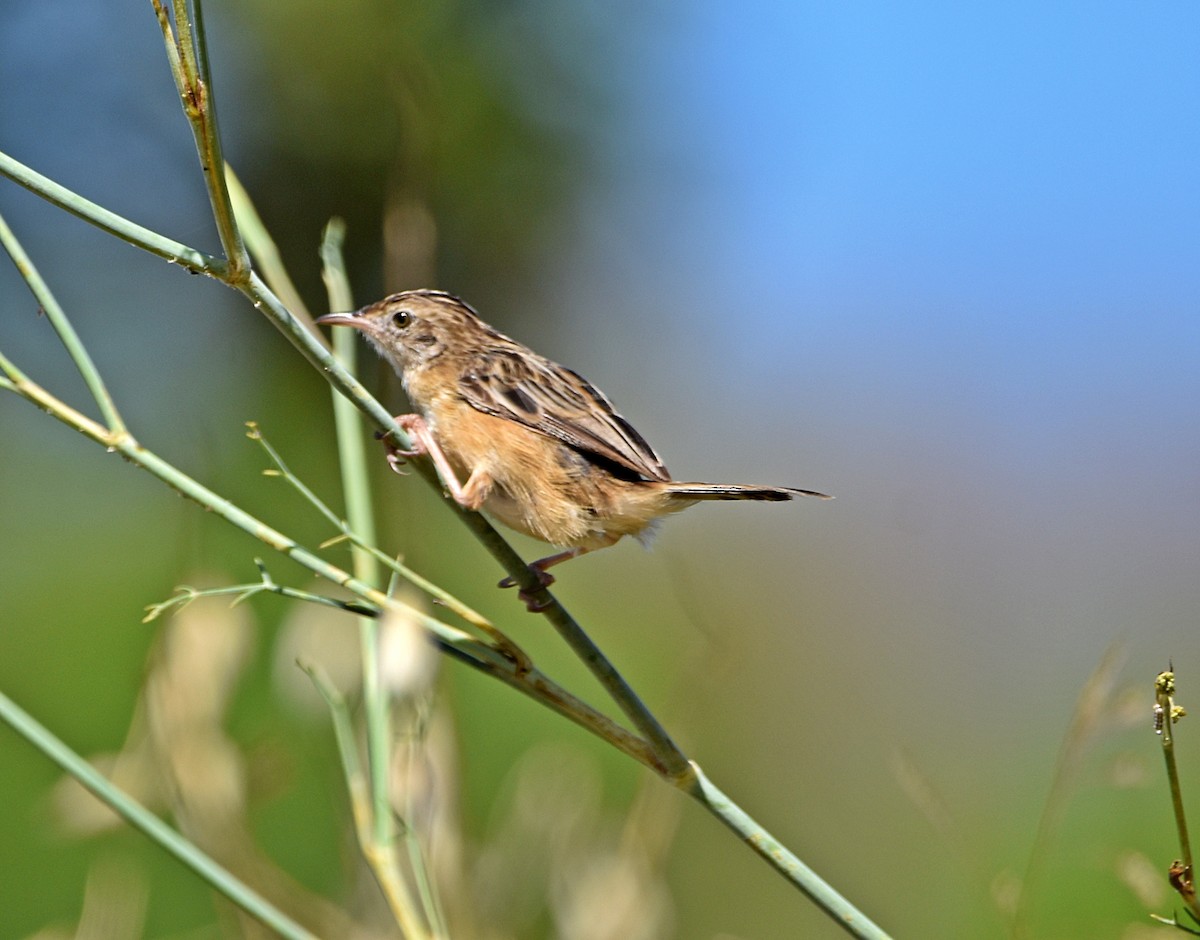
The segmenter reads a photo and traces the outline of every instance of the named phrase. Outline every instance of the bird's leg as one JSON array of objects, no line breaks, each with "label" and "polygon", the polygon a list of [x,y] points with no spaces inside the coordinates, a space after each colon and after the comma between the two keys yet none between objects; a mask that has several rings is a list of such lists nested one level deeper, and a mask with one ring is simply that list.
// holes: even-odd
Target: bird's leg
[{"label": "bird's leg", "polygon": [[[529,563],[527,567],[537,578],[539,582],[539,587],[547,587],[554,583],[555,579],[546,569],[579,556],[589,550],[582,548],[573,548]],[[499,588],[510,588],[517,585],[517,580],[512,576],[507,576],[498,583]]]},{"label": "bird's leg", "polygon": [[[616,542],[618,538],[612,538],[603,544],[589,547],[576,547],[530,562],[527,568],[537,579],[537,586],[532,590],[523,589],[517,594],[531,612],[539,612],[549,606],[549,601],[539,599],[534,596],[552,585],[556,579],[546,569],[600,548],[607,547]],[[500,581],[498,586],[502,588],[514,587],[518,584],[515,578],[508,576]]]},{"label": "bird's leg", "polygon": [[[431,441],[432,437],[423,418],[416,414],[395,415],[394,420],[410,437],[412,445],[409,449],[401,448],[393,439],[392,432],[377,432],[376,437],[382,440],[387,452],[387,461],[394,472],[403,475],[401,467],[406,458],[423,455],[430,451],[424,437]],[[417,431],[418,426],[423,430],[424,436]]]},{"label": "bird's leg", "polygon": [[396,422],[412,439],[412,449],[405,450],[398,447],[385,437],[385,444],[388,448],[388,461],[394,471],[399,472],[398,465],[407,457],[428,455],[433,462],[443,483],[456,502],[468,509],[479,510],[493,486],[491,476],[481,468],[475,469],[465,484],[461,484],[448,459],[422,416],[417,414],[403,414],[395,417]]}]

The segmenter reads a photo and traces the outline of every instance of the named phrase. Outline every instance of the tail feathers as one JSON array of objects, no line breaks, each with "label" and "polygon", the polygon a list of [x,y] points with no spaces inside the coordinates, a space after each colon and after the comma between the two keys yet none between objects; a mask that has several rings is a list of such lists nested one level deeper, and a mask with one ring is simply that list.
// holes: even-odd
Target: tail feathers
[{"label": "tail feathers", "polygon": [[809,496],[829,500],[833,497],[815,491],[784,487],[737,484],[720,484],[689,482],[672,482],[667,485],[672,496],[692,500],[736,500],[785,501],[801,496]]}]

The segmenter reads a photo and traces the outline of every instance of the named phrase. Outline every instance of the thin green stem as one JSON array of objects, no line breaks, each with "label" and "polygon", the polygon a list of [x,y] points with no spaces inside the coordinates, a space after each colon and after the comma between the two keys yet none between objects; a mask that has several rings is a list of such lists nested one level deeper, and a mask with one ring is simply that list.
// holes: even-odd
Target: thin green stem
[{"label": "thin green stem", "polygon": [[[371,785],[374,857],[394,858],[394,834],[390,796],[391,745],[389,702],[381,671],[379,622],[365,618],[360,621],[360,642],[363,670],[363,696],[367,731],[369,775]],[[345,494],[348,526],[371,544],[376,543],[370,486],[362,444],[362,428],[358,413],[342,396],[331,392],[343,489]],[[341,251],[344,225],[332,220],[324,232],[321,248],[323,271],[331,309],[349,309],[348,288]],[[352,552],[354,570],[361,580],[378,584],[379,566],[371,554],[356,548]],[[350,375],[355,373],[356,347],[339,334],[334,341],[335,354]]]},{"label": "thin green stem", "polygon": [[142,622],[149,623],[169,611],[176,611],[198,599],[208,597],[234,597],[233,607],[260,593],[272,593],[287,598],[331,607],[351,613],[373,617],[378,616],[378,609],[355,602],[330,597],[278,584],[270,578],[261,559],[254,559],[262,577],[259,582],[204,589],[198,589],[188,585],[177,586],[175,595],[163,601],[147,606]]},{"label": "thin green stem", "polygon": [[181,53],[180,43],[176,40],[168,12],[159,0],[151,0],[152,5],[163,36],[169,67],[174,81],[178,90],[187,86],[188,79],[184,71],[184,63]]},{"label": "thin green stem", "polygon": [[1159,674],[1155,682],[1156,703],[1159,713],[1161,743],[1168,777],[1174,815],[1180,846],[1182,864],[1189,870],[1193,868],[1193,859],[1174,748],[1174,725],[1178,718],[1174,701],[1175,675],[1170,671]]},{"label": "thin green stem", "polygon": [[203,107],[202,163],[207,180],[217,228],[231,267],[231,275],[236,282],[250,269],[250,262],[245,245],[236,222],[227,183],[215,88],[209,61],[202,0],[193,0],[195,48]]},{"label": "thin green stem", "polygon": [[247,192],[232,167],[226,164],[225,169],[226,182],[238,227],[242,233],[249,250],[270,289],[279,297],[283,306],[315,332],[312,317],[289,274],[276,245]]},{"label": "thin green stem", "polygon": [[428,713],[432,695],[426,690],[405,697],[409,719],[410,734],[403,751],[405,763],[404,775],[404,825],[401,834],[417,894],[420,900],[432,940],[449,940],[444,911],[435,881],[429,869],[422,845],[421,832],[412,821],[422,815],[417,805],[419,786],[413,786],[413,781],[424,778],[419,761],[424,755],[421,749],[427,749],[427,738],[429,731]]},{"label": "thin green stem", "polygon": [[5,219],[0,215],[0,242],[8,253],[25,280],[76,366],[99,408],[109,429],[115,433],[125,432],[125,425],[107,388],[90,356],[70,322],[21,245],[14,236]]},{"label": "thin green stem", "polygon": [[328,540],[321,547],[332,545],[343,538],[359,549],[369,553],[376,561],[435,599],[464,620],[496,638],[499,646],[511,655],[516,648],[514,644],[486,618],[452,594],[368,542],[344,520],[338,517],[326,503],[292,472],[281,456],[263,435],[256,422],[247,422],[247,436],[258,443],[275,465],[275,471],[263,471],[278,476],[290,485],[342,534],[340,538]]},{"label": "thin green stem", "polygon": [[688,774],[677,782],[678,787],[688,793],[742,839],[748,846],[814,902],[849,934],[868,940],[887,940],[888,935],[763,828],[708,779],[698,765],[691,762]]},{"label": "thin green stem", "polygon": [[0,718],[115,812],[146,835],[226,897],[282,936],[291,940],[316,940],[316,936],[289,917],[108,780],[87,762],[4,694],[0,693]]},{"label": "thin green stem", "polygon": [[1181,858],[1172,864],[1169,871],[1169,880],[1187,907],[1189,913],[1200,923],[1200,902],[1197,897],[1192,853],[1182,794],[1182,789],[1174,752],[1174,725],[1186,712],[1175,703],[1175,673],[1169,670],[1157,675],[1155,682],[1155,726],[1160,735],[1168,780],[1172,806],[1180,846]]},{"label": "thin green stem", "polygon": [[192,271],[221,279],[225,279],[227,266],[224,260],[163,236],[110,211],[64,187],[0,151],[0,174],[64,210],[133,245]]},{"label": "thin green stem", "polygon": [[13,362],[0,351],[0,370],[6,374],[6,387],[15,392],[63,423],[106,447],[116,438],[107,428],[46,392],[42,387],[27,377]]},{"label": "thin green stem", "polygon": [[[172,0],[172,4],[175,23],[174,29],[175,39],[182,68],[181,73],[184,77],[184,87],[196,84],[200,78],[195,56],[194,40],[186,0]],[[152,0],[156,7],[160,0]]]},{"label": "thin green stem", "polygon": [[344,699],[332,682],[317,666],[301,663],[301,667],[310,677],[329,707],[351,802],[360,848],[370,863],[381,889],[406,940],[424,940],[431,936],[425,925],[416,915],[417,904],[407,883],[395,863],[394,853],[388,850],[385,857],[381,857],[382,846],[377,842],[373,824],[376,812],[358,756],[351,719]]},{"label": "thin green stem", "polygon": [[226,180],[221,141],[218,127],[216,102],[208,59],[201,0],[192,0],[192,9],[189,16],[188,0],[174,0],[174,30],[159,0],[152,0],[172,65],[172,72],[183,109],[192,132],[209,196],[217,231],[228,262],[227,281],[237,287],[244,282],[250,270],[249,258],[235,219]]},{"label": "thin green stem", "polygon": [[[459,510],[460,516],[484,546],[516,580],[523,589],[538,596],[546,605],[541,611],[576,654],[580,658],[638,730],[652,745],[669,778],[687,774],[689,762],[687,758],[617,670],[563,605],[539,583],[522,559],[481,515],[463,510],[453,500],[447,500],[450,506]],[[428,468],[427,463],[423,462],[417,467]]]}]

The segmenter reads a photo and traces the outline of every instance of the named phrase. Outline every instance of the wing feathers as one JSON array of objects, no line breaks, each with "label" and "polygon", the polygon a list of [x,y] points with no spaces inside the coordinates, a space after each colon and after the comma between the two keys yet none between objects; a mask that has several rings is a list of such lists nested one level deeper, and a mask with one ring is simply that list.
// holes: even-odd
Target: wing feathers
[{"label": "wing feathers", "polygon": [[575,372],[536,355],[495,346],[477,356],[463,376],[461,385],[468,403],[482,412],[513,420],[583,451],[613,462],[648,480],[669,481],[669,473],[659,457],[645,440],[612,406],[603,394]]}]

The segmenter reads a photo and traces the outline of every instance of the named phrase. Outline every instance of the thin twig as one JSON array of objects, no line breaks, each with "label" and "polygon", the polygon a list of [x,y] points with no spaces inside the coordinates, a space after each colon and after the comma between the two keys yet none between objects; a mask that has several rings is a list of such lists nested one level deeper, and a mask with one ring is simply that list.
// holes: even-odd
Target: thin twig
[{"label": "thin twig", "polygon": [[1155,682],[1155,729],[1160,735],[1180,849],[1181,858],[1173,862],[1168,871],[1168,880],[1179,895],[1191,916],[1200,924],[1200,908],[1195,887],[1193,859],[1174,747],[1174,724],[1187,713],[1185,709],[1175,703],[1175,673],[1170,669],[1157,675]]},{"label": "thin twig", "polygon": [[270,578],[261,559],[254,559],[262,579],[258,582],[203,589],[198,589],[188,585],[176,586],[176,594],[165,600],[147,606],[142,622],[149,623],[168,612],[176,612],[196,600],[207,597],[234,597],[231,606],[235,606],[258,594],[269,593],[296,600],[331,607],[362,616],[378,617],[378,609],[361,603],[334,598],[278,584]]},{"label": "thin twig", "polygon": [[[379,623],[364,618],[360,623],[360,644],[363,673],[363,696],[367,735],[368,766],[372,807],[372,831],[363,848],[374,867],[390,871],[395,865],[395,831],[391,811],[390,787],[391,757],[390,708],[382,674]],[[343,489],[345,494],[349,527],[371,545],[376,542],[370,483],[362,450],[362,438],[360,417],[331,391]],[[326,286],[339,283],[328,273],[331,267],[341,268],[340,238],[327,226],[321,251]],[[351,559],[356,573],[364,582],[377,583],[380,576],[378,563],[369,552],[354,548]],[[335,339],[335,357],[341,360],[349,374],[355,373],[353,358],[346,360],[348,354],[342,336]],[[335,309],[341,299],[331,287],[330,305]]]},{"label": "thin twig", "polygon": [[241,286],[250,272],[250,261],[236,222],[227,185],[221,141],[218,129],[216,102],[208,59],[201,0],[191,0],[192,13],[189,17],[188,0],[174,0],[174,28],[159,0],[151,0],[164,37],[172,72],[185,116],[192,131],[220,240],[228,262],[227,281],[233,286]]},{"label": "thin twig", "polygon": [[278,476],[287,482],[327,520],[339,530],[341,537],[323,542],[321,548],[328,547],[343,538],[434,599],[467,622],[485,632],[494,640],[498,649],[521,663],[528,663],[528,656],[506,635],[481,614],[449,592],[376,547],[346,521],[338,517],[331,508],[292,472],[281,456],[267,440],[256,422],[247,422],[247,436],[262,447],[276,468],[263,473]]},{"label": "thin twig", "polygon": [[113,400],[92,359],[54,296],[45,287],[45,283],[4,219],[0,216],[0,243],[8,253],[19,270],[26,275],[25,280],[76,366],[99,408],[110,431],[115,434],[123,434],[126,428]]},{"label": "thin twig", "polygon": [[426,940],[432,936],[425,925],[416,915],[417,903],[397,865],[390,847],[379,842],[374,824],[378,811],[374,805],[367,777],[363,774],[356,747],[353,729],[346,703],[334,684],[320,667],[300,661],[299,666],[308,674],[330,709],[337,743],[349,792],[359,845],[371,868],[406,940]]},{"label": "thin twig", "polygon": [[159,234],[92,202],[0,151],[0,174],[69,213],[126,242],[193,272],[221,279],[226,275],[227,265],[224,260]]},{"label": "thin twig", "polygon": [[106,778],[8,697],[0,692],[0,718],[115,812],[220,892],[270,928],[289,940],[316,940],[315,936],[285,914]]},{"label": "thin twig", "polygon": [[227,185],[236,220],[251,255],[269,287],[280,299],[285,307],[315,333],[316,329],[313,319],[289,274],[276,245],[244,187],[230,165],[226,164],[225,171]]}]

